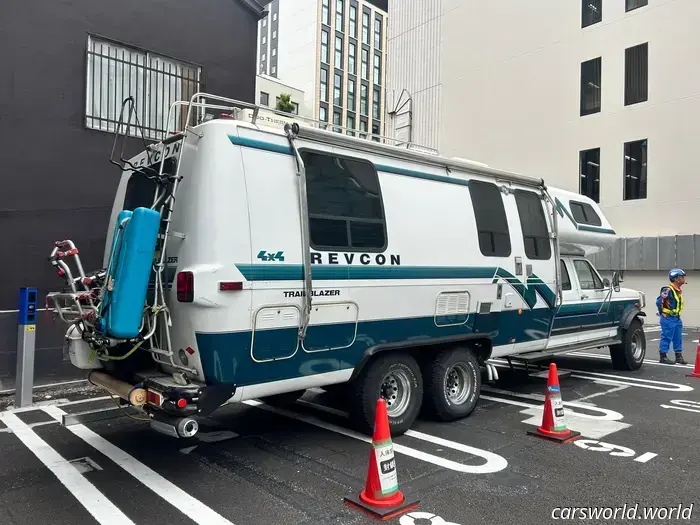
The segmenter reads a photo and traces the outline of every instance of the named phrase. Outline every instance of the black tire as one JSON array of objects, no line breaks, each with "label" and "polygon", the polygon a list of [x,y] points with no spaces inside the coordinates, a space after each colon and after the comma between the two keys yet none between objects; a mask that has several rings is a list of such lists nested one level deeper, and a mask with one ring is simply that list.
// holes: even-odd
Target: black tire
[{"label": "black tire", "polygon": [[[635,318],[624,332],[621,344],[614,345],[610,346],[610,355],[614,369],[632,371],[640,369],[643,363],[646,353],[646,340],[641,321]],[[638,345],[641,345],[641,351],[637,352]],[[637,357],[634,353],[638,353]]]},{"label": "black tire", "polygon": [[[383,384],[388,377],[385,387],[385,393],[389,391],[389,385],[394,385],[402,380],[402,385],[395,388],[402,389],[401,399],[405,399],[406,407],[398,414],[392,415],[392,405],[395,406],[396,401],[387,402],[387,408],[391,436],[400,436],[410,428],[420,412],[423,396],[423,381],[419,365],[413,357],[407,354],[397,353],[389,353],[378,356],[367,363],[360,374],[353,383],[353,397],[349,408],[352,421],[359,431],[369,435],[373,433],[377,401],[382,396]],[[408,394],[408,398],[404,398],[404,394]]]},{"label": "black tire", "polygon": [[[453,348],[441,352],[425,364],[424,376],[425,386],[425,401],[426,407],[432,415],[443,421],[451,421],[468,416],[475,408],[479,398],[481,386],[481,371],[478,360],[471,350],[460,348]],[[451,379],[458,383],[457,390],[462,386],[464,390],[458,398],[450,397],[449,392],[455,392],[455,388],[448,388],[446,382]]]},{"label": "black tire", "polygon": [[289,406],[295,403],[307,390],[298,390],[300,391],[295,391],[278,394],[262,398],[264,402],[270,405],[281,407]]}]

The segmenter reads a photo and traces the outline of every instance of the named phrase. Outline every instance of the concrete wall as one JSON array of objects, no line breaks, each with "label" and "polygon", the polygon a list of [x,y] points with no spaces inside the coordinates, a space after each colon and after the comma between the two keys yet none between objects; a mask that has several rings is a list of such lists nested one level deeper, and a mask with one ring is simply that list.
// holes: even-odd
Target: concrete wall
[{"label": "concrete wall", "polygon": [[[202,65],[204,90],[252,102],[255,98],[255,60],[257,15],[240,0],[204,0],[174,4],[160,0],[124,0],[120,2],[81,0],[36,3],[24,0],[5,0],[0,3],[0,58],[4,71],[0,78],[0,134],[2,146],[2,168],[0,172],[0,236],[3,240],[3,258],[0,264],[0,312],[0,328],[0,379],[14,373],[14,332],[17,289],[21,286],[37,286],[41,297],[62,284],[47,261],[54,240],[72,238],[79,247],[86,269],[101,265],[104,239],[119,171],[108,162],[115,135],[86,129],[84,121],[86,89],[86,49],[88,32]],[[38,346],[47,351],[60,351],[61,339],[40,326]],[[132,141],[130,150],[143,148]]]}]

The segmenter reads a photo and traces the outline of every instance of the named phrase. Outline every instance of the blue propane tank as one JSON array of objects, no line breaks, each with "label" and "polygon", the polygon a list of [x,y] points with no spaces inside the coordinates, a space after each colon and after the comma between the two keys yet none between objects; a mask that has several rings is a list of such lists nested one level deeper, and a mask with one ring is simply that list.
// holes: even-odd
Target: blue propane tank
[{"label": "blue propane tank", "polygon": [[[160,224],[160,215],[157,211],[141,207],[132,212],[125,210],[120,213],[115,228],[110,257],[114,259],[110,275],[113,281],[113,291],[105,291],[101,311],[106,335],[125,339],[137,337],[141,325],[142,317]],[[124,219],[128,219],[120,235],[119,227]]]}]

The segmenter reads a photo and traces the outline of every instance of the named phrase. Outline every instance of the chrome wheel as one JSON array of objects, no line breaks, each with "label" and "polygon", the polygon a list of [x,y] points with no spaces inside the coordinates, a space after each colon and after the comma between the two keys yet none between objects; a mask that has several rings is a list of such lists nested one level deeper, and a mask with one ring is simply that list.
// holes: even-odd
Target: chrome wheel
[{"label": "chrome wheel", "polygon": [[452,404],[459,405],[463,404],[469,396],[473,386],[471,376],[468,371],[466,365],[459,363],[451,367],[445,376],[445,380],[444,384],[445,394]]},{"label": "chrome wheel", "polygon": [[383,380],[380,389],[380,397],[384,399],[387,405],[387,412],[389,417],[395,418],[401,416],[406,410],[409,405],[411,398],[411,384],[408,376],[404,370],[395,370],[386,375]]},{"label": "chrome wheel", "polygon": [[641,334],[639,330],[636,330],[632,336],[631,341],[631,348],[634,360],[640,360],[644,351],[644,345]]}]

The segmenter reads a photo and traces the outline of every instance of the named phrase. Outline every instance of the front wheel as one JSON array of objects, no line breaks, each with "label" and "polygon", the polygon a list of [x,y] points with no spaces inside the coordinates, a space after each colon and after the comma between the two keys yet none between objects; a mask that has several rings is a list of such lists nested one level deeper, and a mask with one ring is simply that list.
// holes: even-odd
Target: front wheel
[{"label": "front wheel", "polygon": [[635,318],[624,332],[622,340],[620,344],[610,346],[610,353],[613,366],[615,369],[632,371],[640,369],[643,363],[646,353],[646,340],[641,321]]},{"label": "front wheel", "polygon": [[423,384],[419,366],[413,357],[407,354],[388,353],[380,356],[368,363],[354,383],[354,394],[355,399],[350,408],[353,420],[362,432],[372,436],[375,421],[376,405],[379,398],[385,399],[390,429],[392,436],[397,436],[406,432],[412,425],[419,413],[422,404],[423,390]]},{"label": "front wheel", "polygon": [[425,366],[425,386],[426,403],[432,414],[436,416],[443,421],[451,421],[468,416],[475,408],[478,401],[481,385],[481,373],[478,361],[473,352],[462,348],[456,348],[443,351]]}]

